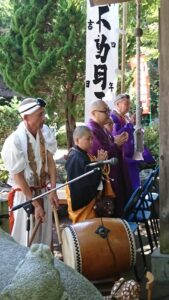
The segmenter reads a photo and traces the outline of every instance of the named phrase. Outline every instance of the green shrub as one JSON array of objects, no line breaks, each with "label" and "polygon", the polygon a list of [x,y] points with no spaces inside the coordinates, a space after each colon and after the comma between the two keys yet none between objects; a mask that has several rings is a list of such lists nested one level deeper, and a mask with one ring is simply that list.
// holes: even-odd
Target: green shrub
[{"label": "green shrub", "polygon": [[[6,138],[15,130],[21,120],[17,110],[19,103],[19,102],[15,96],[8,105],[0,105],[0,152],[2,149],[2,147]],[[8,175],[8,173],[5,169],[4,165],[1,158],[0,159],[0,181],[5,183],[7,179]]]},{"label": "green shrub", "polygon": [[57,172],[57,182],[61,183],[65,183],[67,178],[67,175],[65,167],[65,163],[58,163],[56,164]]},{"label": "green shrub", "polygon": [[0,159],[0,182],[3,183],[1,182],[5,183],[6,183],[6,182],[8,178],[8,171],[6,170],[5,169],[4,165],[2,161],[2,159]]},{"label": "green shrub", "polygon": [[0,151],[1,151],[3,144],[6,138],[15,130],[19,123],[21,119],[17,109],[19,104],[19,102],[16,97],[14,97],[11,102],[7,105],[0,106]]},{"label": "green shrub", "polygon": [[155,124],[156,125],[151,125],[144,128],[144,143],[149,149],[156,160],[158,163],[159,153],[159,125]]},{"label": "green shrub", "polygon": [[56,137],[57,141],[57,146],[60,148],[67,148],[67,141],[66,132],[60,132],[56,134],[58,135]]}]

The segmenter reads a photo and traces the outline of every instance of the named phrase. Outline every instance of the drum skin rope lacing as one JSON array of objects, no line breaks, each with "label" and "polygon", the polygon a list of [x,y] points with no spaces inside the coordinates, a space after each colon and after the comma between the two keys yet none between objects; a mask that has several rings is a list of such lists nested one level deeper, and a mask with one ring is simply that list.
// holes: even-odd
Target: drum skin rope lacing
[{"label": "drum skin rope lacing", "polygon": [[130,256],[131,262],[130,267],[134,266],[136,263],[136,248],[133,235],[131,234],[131,230],[129,225],[126,220],[122,219],[122,221],[126,230],[130,243],[129,242],[130,246],[130,254],[131,258]]},{"label": "drum skin rope lacing", "polygon": [[76,261],[77,267],[77,271],[82,274],[82,265],[81,254],[80,247],[77,236],[75,231],[70,224],[69,226],[68,224],[68,227],[71,232],[73,240],[75,245]]}]

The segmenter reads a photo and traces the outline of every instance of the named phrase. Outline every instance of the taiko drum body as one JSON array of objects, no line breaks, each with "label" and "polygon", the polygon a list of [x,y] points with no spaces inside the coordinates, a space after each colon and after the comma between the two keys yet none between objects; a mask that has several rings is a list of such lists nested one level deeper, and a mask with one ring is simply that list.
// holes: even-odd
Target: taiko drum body
[{"label": "taiko drum body", "polygon": [[98,280],[110,278],[120,274],[122,272],[128,271],[135,263],[136,253],[134,237],[128,224],[125,220],[113,218],[97,218],[67,226],[62,232],[62,250],[64,263],[77,270],[90,280]]}]

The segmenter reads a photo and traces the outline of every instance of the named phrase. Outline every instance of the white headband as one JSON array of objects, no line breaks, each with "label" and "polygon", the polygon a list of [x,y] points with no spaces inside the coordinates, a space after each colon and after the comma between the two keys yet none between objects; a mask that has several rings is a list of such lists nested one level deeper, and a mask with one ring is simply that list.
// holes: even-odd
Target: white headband
[{"label": "white headband", "polygon": [[22,117],[24,117],[24,115],[29,115],[33,113],[38,110],[41,106],[38,102],[37,104],[37,101],[35,101],[33,102],[24,104],[20,106],[18,110]]}]

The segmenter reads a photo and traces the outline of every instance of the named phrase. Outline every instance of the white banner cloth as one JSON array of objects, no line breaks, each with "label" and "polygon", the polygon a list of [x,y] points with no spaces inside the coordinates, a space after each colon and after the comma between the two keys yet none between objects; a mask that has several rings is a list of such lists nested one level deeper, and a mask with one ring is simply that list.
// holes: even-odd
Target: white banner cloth
[{"label": "white banner cloth", "polygon": [[86,40],[86,72],[85,95],[85,121],[89,120],[89,106],[92,101],[101,99],[105,100],[110,107],[111,108],[113,104],[114,94],[115,96],[117,82],[118,64],[118,50],[119,28],[119,4],[108,5],[91,7],[89,0],[87,2],[87,17]]}]

